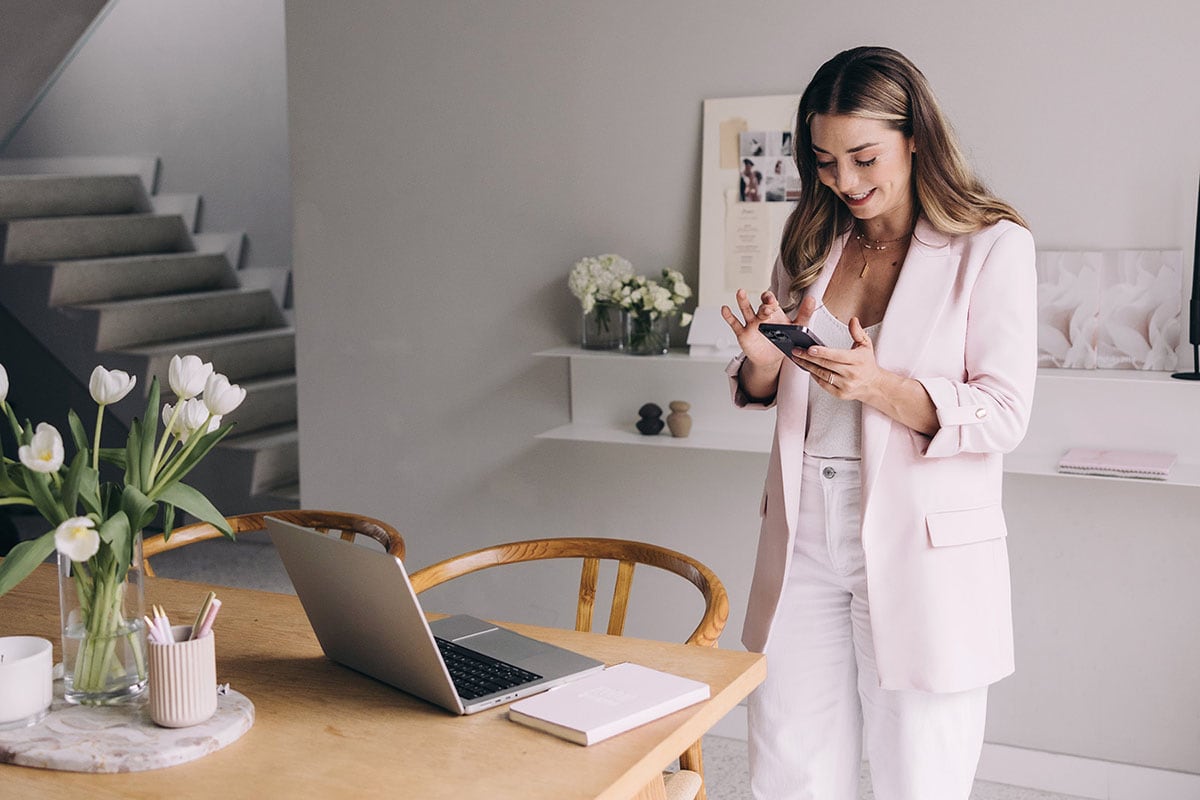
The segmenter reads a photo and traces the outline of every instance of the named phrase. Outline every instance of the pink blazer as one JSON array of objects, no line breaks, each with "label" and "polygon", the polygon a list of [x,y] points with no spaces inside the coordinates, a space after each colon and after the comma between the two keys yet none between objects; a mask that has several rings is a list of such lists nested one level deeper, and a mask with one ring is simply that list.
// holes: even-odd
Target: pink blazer
[{"label": "pink blazer", "polygon": [[[936,406],[940,429],[932,438],[921,434],[864,405],[862,444],[863,506],[862,534],[878,673],[882,688],[950,692],[988,685],[1014,670],[1009,571],[1005,522],[1001,508],[1002,454],[1018,446],[1027,428],[1036,374],[1036,282],[1034,244],[1028,229],[1004,221],[969,236],[947,236],[920,218],[875,345],[879,366],[921,381]],[[749,650],[764,651],[769,641],[780,595],[790,568],[799,505],[809,374],[788,362],[780,375],[775,433],[761,508],[762,524],[742,640]],[[822,273],[808,291],[822,297],[846,240],[834,244]],[[768,406],[750,403],[736,386],[740,357],[728,367],[735,404],[751,408]],[[787,276],[777,262],[771,289],[786,298]]]}]

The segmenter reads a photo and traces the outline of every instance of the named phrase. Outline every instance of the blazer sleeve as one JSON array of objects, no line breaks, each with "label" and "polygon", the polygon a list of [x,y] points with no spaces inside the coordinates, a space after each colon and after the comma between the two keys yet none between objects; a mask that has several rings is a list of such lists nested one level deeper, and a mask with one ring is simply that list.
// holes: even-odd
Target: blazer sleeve
[{"label": "blazer sleeve", "polygon": [[[736,407],[741,408],[764,410],[775,406],[776,396],[768,397],[765,401],[751,398],[745,393],[741,385],[739,377],[740,370],[745,358],[744,352],[735,357],[730,361],[725,370],[730,383],[731,400]],[[787,288],[790,282],[782,263],[781,257],[777,257],[773,268],[770,289],[777,297],[786,296]]]},{"label": "blazer sleeve", "polygon": [[1028,425],[1037,368],[1037,298],[1035,252],[1032,236],[1026,228],[1013,224],[996,239],[985,258],[972,291],[969,304],[964,355],[965,380],[957,381],[942,377],[918,378],[935,404],[940,428],[927,444],[923,456],[944,457],[962,453],[1005,453],[1014,449],[1023,438]]}]

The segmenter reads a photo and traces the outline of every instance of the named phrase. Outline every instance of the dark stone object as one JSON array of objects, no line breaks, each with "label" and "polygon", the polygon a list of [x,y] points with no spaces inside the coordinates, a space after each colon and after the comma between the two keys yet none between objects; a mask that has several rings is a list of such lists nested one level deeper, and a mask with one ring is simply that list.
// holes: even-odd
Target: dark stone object
[{"label": "dark stone object", "polygon": [[639,409],[638,413],[640,418],[636,425],[637,429],[644,435],[658,435],[666,424],[662,418],[662,408],[653,403],[646,403]]}]

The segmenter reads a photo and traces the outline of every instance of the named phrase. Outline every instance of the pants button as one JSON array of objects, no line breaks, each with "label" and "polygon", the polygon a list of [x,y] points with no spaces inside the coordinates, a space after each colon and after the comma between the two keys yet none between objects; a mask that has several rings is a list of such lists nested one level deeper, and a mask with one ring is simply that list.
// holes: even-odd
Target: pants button
[{"label": "pants button", "polygon": [[827,479],[831,479],[835,477],[837,473],[835,469],[830,466],[825,466],[822,471],[822,475]]}]

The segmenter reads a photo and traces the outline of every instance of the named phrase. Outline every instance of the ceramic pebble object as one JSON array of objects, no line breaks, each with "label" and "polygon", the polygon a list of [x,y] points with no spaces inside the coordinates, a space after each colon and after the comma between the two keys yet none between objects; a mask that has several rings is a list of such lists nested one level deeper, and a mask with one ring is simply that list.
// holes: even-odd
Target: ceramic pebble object
[{"label": "ceramic pebble object", "polygon": [[689,436],[692,425],[692,419],[688,413],[690,406],[688,402],[676,400],[669,403],[670,413],[666,419],[666,423],[673,437],[681,438]]},{"label": "ceramic pebble object", "polygon": [[653,403],[646,403],[638,411],[639,419],[636,425],[638,431],[644,435],[656,435],[661,432],[664,426],[661,407]]}]

